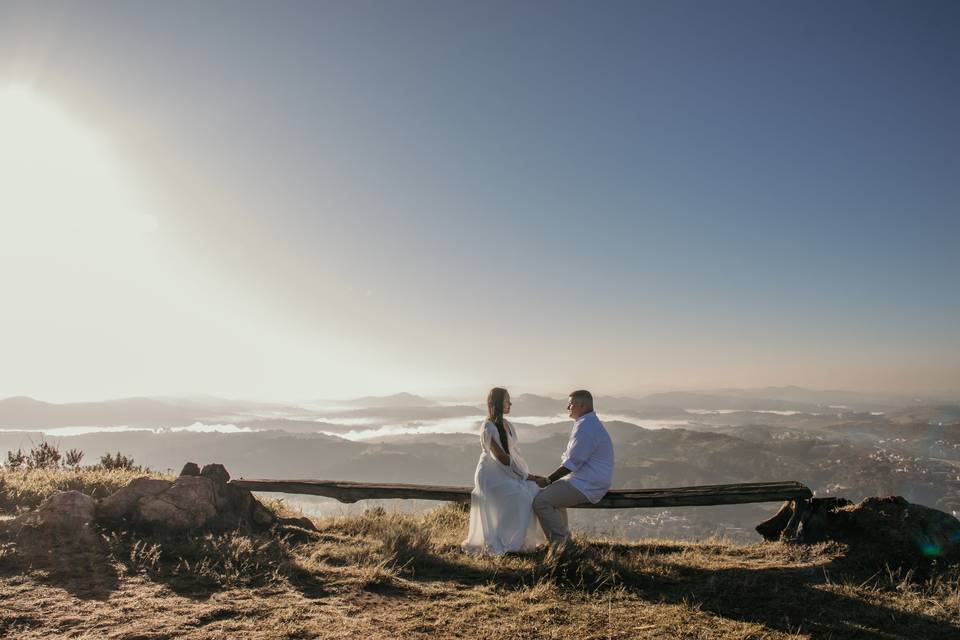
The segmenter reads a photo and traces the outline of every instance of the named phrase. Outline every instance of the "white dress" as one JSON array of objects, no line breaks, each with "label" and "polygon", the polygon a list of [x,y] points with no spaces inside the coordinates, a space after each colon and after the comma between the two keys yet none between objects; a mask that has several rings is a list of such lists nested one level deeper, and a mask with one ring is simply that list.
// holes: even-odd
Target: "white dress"
[{"label": "white dress", "polygon": [[500,444],[497,426],[491,421],[486,421],[481,428],[481,440],[482,452],[476,469],[474,488],[471,495],[470,522],[468,536],[461,546],[466,553],[488,553],[500,555],[507,552],[531,550],[545,539],[532,510],[532,501],[540,489],[535,482],[527,480],[528,468],[518,450],[516,433],[509,421],[503,420],[507,435],[510,459],[510,466],[504,465],[491,453],[490,442],[495,439]]}]

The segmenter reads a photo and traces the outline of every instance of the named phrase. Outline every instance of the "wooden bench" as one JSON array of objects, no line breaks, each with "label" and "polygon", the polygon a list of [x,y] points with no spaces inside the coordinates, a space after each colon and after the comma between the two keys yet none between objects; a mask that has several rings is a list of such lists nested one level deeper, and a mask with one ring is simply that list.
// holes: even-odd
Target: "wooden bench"
[{"label": "wooden bench", "polygon": [[[609,491],[599,503],[579,505],[583,508],[652,508],[721,505],[786,501],[813,497],[810,489],[797,481],[754,483],[647,489],[618,489]],[[434,486],[430,485],[365,483],[319,480],[273,480],[240,478],[230,483],[252,491],[325,496],[347,503],[370,499],[410,499],[433,500],[469,503],[472,487]]]}]

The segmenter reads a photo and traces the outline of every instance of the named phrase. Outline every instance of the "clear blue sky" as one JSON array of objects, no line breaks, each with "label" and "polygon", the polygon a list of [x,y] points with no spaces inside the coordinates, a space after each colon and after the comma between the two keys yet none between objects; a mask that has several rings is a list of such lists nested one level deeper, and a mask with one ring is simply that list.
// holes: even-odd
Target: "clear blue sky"
[{"label": "clear blue sky", "polygon": [[[960,4],[953,2],[161,2],[5,3],[0,7],[0,81],[27,85],[84,124],[104,133],[142,177],[156,202],[157,235],[207,279],[194,298],[211,286],[278,314],[262,320],[264,331],[297,342],[278,357],[269,340],[242,342],[248,358],[228,366],[262,370],[232,379],[214,366],[184,380],[173,365],[196,353],[185,333],[166,368],[120,379],[105,371],[87,393],[106,395],[183,389],[282,396],[311,393],[316,384],[337,391],[466,390],[504,383],[542,392],[586,385],[616,393],[647,388],[787,384],[868,389],[960,390],[960,125]],[[0,379],[0,391],[45,390],[39,371],[33,383]],[[47,389],[52,396],[69,387],[69,370]]]}]

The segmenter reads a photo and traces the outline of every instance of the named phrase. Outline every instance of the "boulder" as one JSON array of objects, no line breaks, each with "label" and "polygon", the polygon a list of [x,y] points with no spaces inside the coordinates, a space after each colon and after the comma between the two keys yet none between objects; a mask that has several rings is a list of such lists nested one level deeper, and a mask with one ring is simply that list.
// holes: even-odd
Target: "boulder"
[{"label": "boulder", "polygon": [[54,545],[63,542],[74,542],[82,544],[94,544],[97,540],[97,535],[93,528],[95,517],[95,503],[91,497],[77,491],[56,491],[36,509],[15,518],[8,528],[15,532],[18,537],[37,544]]},{"label": "boulder", "polygon": [[841,498],[815,498],[807,500],[793,500],[785,502],[776,514],[755,528],[767,541],[783,540],[806,543],[816,543],[831,539],[828,534],[828,527],[825,519],[832,510],[852,504],[849,500]]},{"label": "boulder", "polygon": [[200,476],[211,479],[219,483],[227,483],[230,479],[230,475],[222,464],[213,463],[205,465],[200,472]]},{"label": "boulder", "polygon": [[915,561],[935,558],[960,559],[960,520],[942,511],[911,503],[899,496],[867,498],[856,504],[840,498],[831,498],[791,501],[784,504],[776,515],[757,526],[757,531],[768,540],[782,540],[800,543],[813,543],[835,541],[846,543],[854,550],[874,551],[894,563]]},{"label": "boulder", "polygon": [[261,527],[268,527],[274,520],[274,516],[272,512],[256,500],[254,502],[252,514],[252,519],[255,524]]},{"label": "boulder", "polygon": [[201,473],[200,467],[196,463],[192,462],[187,462],[182,469],[179,475],[182,476],[199,476]]},{"label": "boulder", "polygon": [[128,517],[134,524],[152,528],[160,527],[173,531],[206,528],[208,523],[217,515],[218,509],[213,480],[196,476],[181,476],[163,491],[152,495],[144,495],[137,501]]},{"label": "boulder", "polygon": [[128,517],[141,499],[157,495],[167,490],[173,485],[171,481],[146,477],[135,479],[109,496],[100,500],[96,508],[97,519],[102,522],[115,523]]},{"label": "boulder", "polygon": [[116,571],[107,557],[104,541],[94,524],[95,506],[93,498],[77,491],[56,491],[36,509],[5,522],[0,528],[5,537],[13,537],[15,552],[13,561],[25,571],[31,568],[44,568],[48,576],[66,587],[87,593],[97,588],[90,586],[105,584],[115,577]]},{"label": "boulder", "polygon": [[873,497],[864,500],[858,504],[839,508],[832,517],[842,530],[846,531],[848,540],[864,539],[876,545],[886,547],[900,555],[913,555],[929,558],[943,557],[960,559],[960,520],[949,514],[935,509],[911,503],[899,496],[883,498]]}]

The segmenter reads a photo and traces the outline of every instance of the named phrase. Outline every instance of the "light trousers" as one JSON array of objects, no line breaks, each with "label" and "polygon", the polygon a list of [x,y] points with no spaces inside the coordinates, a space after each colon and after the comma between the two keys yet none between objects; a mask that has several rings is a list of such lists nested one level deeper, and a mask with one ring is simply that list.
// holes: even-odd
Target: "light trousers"
[{"label": "light trousers", "polygon": [[589,502],[583,494],[563,478],[552,483],[540,491],[534,499],[533,507],[545,535],[550,543],[557,543],[567,539],[570,533],[566,508]]}]

